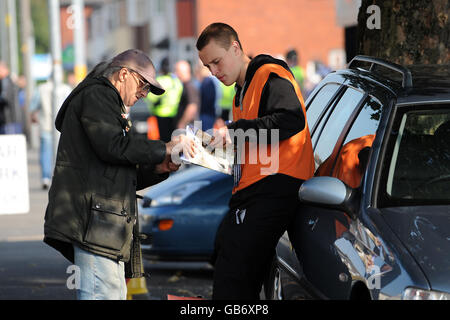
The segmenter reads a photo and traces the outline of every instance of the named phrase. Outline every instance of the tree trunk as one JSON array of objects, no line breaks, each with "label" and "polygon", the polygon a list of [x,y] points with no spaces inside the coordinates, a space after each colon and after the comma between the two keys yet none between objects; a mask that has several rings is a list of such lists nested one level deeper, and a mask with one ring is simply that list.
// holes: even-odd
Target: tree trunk
[{"label": "tree trunk", "polygon": [[362,0],[358,18],[358,54],[370,55],[403,65],[416,64],[439,64],[450,63],[450,0]]}]

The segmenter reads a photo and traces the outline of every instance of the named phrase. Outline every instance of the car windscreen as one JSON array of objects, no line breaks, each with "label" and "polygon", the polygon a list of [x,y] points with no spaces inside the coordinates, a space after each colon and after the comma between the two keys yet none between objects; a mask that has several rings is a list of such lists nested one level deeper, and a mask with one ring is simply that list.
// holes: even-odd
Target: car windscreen
[{"label": "car windscreen", "polygon": [[381,184],[382,190],[381,202],[382,206],[399,205],[413,205],[446,204],[450,203],[450,104],[434,104],[399,108],[390,134],[386,154],[384,158]]}]

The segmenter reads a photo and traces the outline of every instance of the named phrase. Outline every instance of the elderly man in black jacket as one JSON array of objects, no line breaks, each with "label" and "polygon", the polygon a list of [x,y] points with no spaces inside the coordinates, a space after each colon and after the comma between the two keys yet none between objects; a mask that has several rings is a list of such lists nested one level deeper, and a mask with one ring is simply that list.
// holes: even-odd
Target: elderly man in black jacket
[{"label": "elderly man in black jacket", "polygon": [[49,193],[49,201],[45,216],[45,242],[59,251],[80,269],[81,282],[76,294],[79,299],[126,299],[125,277],[141,277],[143,271],[140,253],[137,210],[136,205],[136,190],[142,189],[166,179],[171,171],[177,170],[179,166],[171,161],[171,153],[181,145],[187,146],[184,151],[193,152],[192,145],[178,137],[167,143],[157,140],[148,140],[130,131],[131,124],[127,118],[126,107],[132,106],[137,100],[146,96],[150,92],[161,95],[165,91],[155,79],[155,69],[149,57],[141,51],[132,49],[118,55],[110,61],[100,63],[72,92],[63,104],[56,118],[56,127],[61,133],[52,183]]}]

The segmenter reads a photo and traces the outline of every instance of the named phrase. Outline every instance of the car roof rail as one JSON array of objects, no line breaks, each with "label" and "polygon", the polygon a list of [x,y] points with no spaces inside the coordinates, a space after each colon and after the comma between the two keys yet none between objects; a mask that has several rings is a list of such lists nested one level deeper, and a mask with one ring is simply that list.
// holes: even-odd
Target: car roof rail
[{"label": "car roof rail", "polygon": [[351,69],[358,62],[366,62],[371,64],[369,71],[372,71],[375,65],[380,65],[386,68],[393,70],[402,74],[402,88],[412,88],[412,76],[410,70],[405,67],[382,59],[369,56],[361,55],[357,55],[352,59],[348,65],[348,68]]}]

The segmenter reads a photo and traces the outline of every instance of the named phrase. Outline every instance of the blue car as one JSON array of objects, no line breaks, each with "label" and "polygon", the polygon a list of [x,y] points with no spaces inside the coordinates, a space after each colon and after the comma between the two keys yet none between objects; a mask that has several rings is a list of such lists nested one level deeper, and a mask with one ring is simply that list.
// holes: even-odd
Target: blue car
[{"label": "blue car", "polygon": [[150,188],[139,204],[140,230],[146,237],[142,242],[142,252],[145,258],[154,260],[175,261],[209,261],[213,252],[215,236],[217,229],[228,209],[228,203],[231,196],[233,181],[231,176],[197,166],[193,166],[180,171],[174,174],[166,180]]}]

